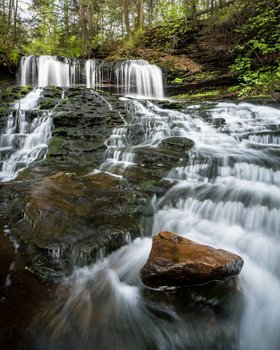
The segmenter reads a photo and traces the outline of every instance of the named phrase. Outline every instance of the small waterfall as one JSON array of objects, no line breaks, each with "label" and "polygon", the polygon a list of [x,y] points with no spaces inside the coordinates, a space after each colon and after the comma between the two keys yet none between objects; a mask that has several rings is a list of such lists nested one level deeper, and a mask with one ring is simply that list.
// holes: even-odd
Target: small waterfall
[{"label": "small waterfall", "polygon": [[70,59],[61,57],[51,56],[29,56],[25,57],[22,57],[20,64],[19,71],[19,85],[23,86],[30,85],[36,87],[44,87],[52,85],[60,87],[66,87],[78,85],[83,83],[83,77],[82,75],[83,67],[80,61],[76,59]]},{"label": "small waterfall", "polygon": [[36,84],[38,77],[38,58],[35,56],[25,56],[27,57],[22,57],[20,64],[19,77],[19,82],[21,86],[25,86],[29,85],[33,86]]},{"label": "small waterfall", "polygon": [[102,88],[108,89],[123,94],[134,94],[149,98],[163,98],[163,80],[162,73],[160,68],[143,60],[110,61],[90,59],[86,60],[72,59],[53,56],[28,56],[21,59],[19,74],[19,84],[23,86],[28,85],[43,87],[52,85],[62,87],[74,87],[78,85],[86,85],[86,87],[95,89]]},{"label": "small waterfall", "polygon": [[45,87],[51,85],[62,87],[70,87],[70,65],[66,58],[62,62],[58,59],[54,59],[50,56],[40,56],[38,63],[38,87]]},{"label": "small waterfall", "polygon": [[51,113],[47,111],[40,113],[37,117],[30,121],[28,111],[35,109],[42,90],[40,89],[36,89],[28,94],[22,99],[15,103],[13,107],[14,109],[9,115],[7,121],[6,128],[0,138],[0,181],[8,181],[14,179],[19,171],[24,168],[37,159],[47,153],[47,142],[51,135],[51,127],[52,123],[51,118]]},{"label": "small waterfall", "polygon": [[117,83],[117,88],[121,93],[130,94],[136,94],[145,97],[163,98],[163,84],[162,73],[159,67],[149,64],[143,60],[130,60],[122,63],[120,67],[116,69]]}]

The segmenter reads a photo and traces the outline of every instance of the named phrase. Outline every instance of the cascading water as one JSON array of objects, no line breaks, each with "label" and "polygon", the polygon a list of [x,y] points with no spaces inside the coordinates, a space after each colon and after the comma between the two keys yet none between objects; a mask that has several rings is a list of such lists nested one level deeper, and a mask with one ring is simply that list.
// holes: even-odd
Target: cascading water
[{"label": "cascading water", "polygon": [[[2,135],[0,140],[1,162],[1,170],[0,177],[2,181],[13,179],[18,171],[26,166],[38,158],[46,147],[47,141],[50,136],[51,120],[49,112],[44,112],[30,124],[25,116],[29,113],[27,111],[35,108],[42,88],[51,85],[62,87],[76,86],[85,82],[88,88],[98,88],[107,83],[113,84],[116,83],[116,90],[120,92],[141,94],[147,97],[155,97],[159,98],[163,97],[162,77],[160,69],[158,67],[150,65],[144,61],[131,61],[107,63],[100,60],[88,60],[85,62],[81,60],[50,56],[29,56],[22,58],[19,71],[19,79],[20,85],[31,85],[41,87],[32,92],[13,106],[15,111],[11,112],[8,118],[6,129]],[[124,159],[131,162],[133,161],[133,155],[129,155]],[[116,151],[114,157],[118,158],[122,152]],[[156,89],[156,84],[160,84],[160,88]]]},{"label": "cascading water", "polygon": [[[140,238],[92,266],[76,269],[71,277],[65,280],[59,297],[49,313],[36,320],[33,330],[32,347],[51,350],[70,349],[149,349],[199,349],[278,350],[280,345],[280,302],[280,275],[278,269],[280,258],[280,190],[279,130],[280,120],[280,111],[276,108],[245,103],[222,103],[190,106],[181,111],[162,109],[150,102],[125,98],[130,117],[123,125],[115,129],[106,142],[108,149],[100,169],[119,174],[121,169],[124,176],[129,165],[139,165],[138,151],[156,148],[162,139],[172,136],[188,138],[195,142],[188,165],[175,167],[165,176],[171,188],[160,198],[153,198],[151,205],[154,215],[152,225],[146,225],[146,235],[164,230],[174,231],[196,241],[235,252],[244,258],[245,264],[237,287],[229,281],[203,287],[167,291],[166,294],[146,289],[139,279],[139,271],[147,259],[152,243],[151,237]],[[21,84],[73,86],[84,83],[91,88],[99,87],[106,83],[115,83],[120,92],[131,94],[135,93],[152,97],[162,97],[162,88],[154,89],[160,76],[159,71],[142,62],[123,62],[111,65],[107,72],[100,61],[90,60],[85,63],[79,61],[46,56],[40,58],[28,57],[21,60]],[[35,108],[40,92],[38,88],[16,104],[8,119],[6,130],[1,137],[2,169],[0,176],[5,180],[13,178],[18,170],[37,157],[45,147],[50,133],[50,115],[44,112],[30,124],[27,115],[27,109]],[[215,121],[221,123],[220,127],[214,127]],[[132,138],[132,129],[137,131]]]},{"label": "cascading water", "polygon": [[35,89],[13,105],[13,109],[8,116],[6,128],[3,134],[0,135],[0,151],[1,159],[0,164],[1,168],[0,175],[0,181],[8,181],[14,179],[19,171],[40,157],[46,155],[47,151],[47,142],[51,135],[51,127],[52,123],[51,118],[51,113],[47,111],[43,112],[32,120],[29,120],[29,111],[35,109],[42,90],[40,89]]},{"label": "cascading water", "polygon": [[121,94],[135,94],[143,96],[147,98],[163,98],[163,80],[160,68],[143,60],[110,61],[89,59],[88,61],[52,56],[28,56],[21,59],[19,74],[19,84],[23,86],[28,85],[43,87],[51,85],[62,87],[73,87],[79,85],[86,84],[86,88],[93,88],[93,89],[110,87],[115,89],[115,91]]},{"label": "cascading water", "polygon": [[[159,115],[148,107],[153,105],[147,102],[147,108],[139,101],[132,99],[122,98],[126,103],[126,107],[127,109],[133,117],[129,124],[125,121],[126,127],[115,128],[112,135],[106,142],[108,149],[105,157],[106,161],[101,167],[102,170],[112,171],[113,168],[119,168],[123,167],[125,168],[136,163],[136,159],[135,150],[143,148],[156,146],[163,138],[175,135],[175,133],[168,127],[169,120],[168,116]],[[135,137],[131,131],[136,128],[139,128],[139,136],[135,141]]]},{"label": "cascading water", "polygon": [[[191,106],[182,112],[162,109],[152,103],[128,99],[127,103],[133,117],[124,126],[114,130],[107,142],[109,148],[106,162],[101,166],[106,170],[118,172],[116,164],[125,171],[125,151],[134,152],[137,148],[154,147],[164,138],[170,136],[187,137],[195,141],[195,147],[192,151],[189,165],[172,169],[166,177],[174,186],[162,197],[154,201],[153,206],[155,211],[152,232],[156,233],[162,230],[174,231],[196,241],[236,252],[244,258],[245,262],[238,289],[224,287],[224,302],[215,293],[211,294],[211,285],[194,289],[190,288],[166,293],[148,291],[143,286],[138,275],[148,256],[151,246],[151,238],[139,238],[132,243],[92,266],[76,270],[65,283],[62,295],[50,315],[51,322],[46,314],[41,326],[35,328],[36,335],[40,333],[38,348],[60,350],[72,346],[87,350],[93,346],[97,349],[121,348],[128,349],[218,349],[275,350],[279,348],[280,305],[279,301],[280,285],[278,267],[280,260],[279,230],[280,226],[279,158],[275,157],[275,149],[271,147],[271,143],[259,142],[257,146],[253,135],[261,132],[270,136],[269,140],[277,137],[280,114],[279,109],[248,104],[220,103],[216,105]],[[142,125],[138,140],[131,139],[129,130]],[[224,119],[224,125],[217,129],[209,123],[209,117],[212,121]],[[212,295],[209,299],[203,288]],[[132,160],[137,164],[137,155]],[[200,115],[206,115],[205,121]]]},{"label": "cascading water", "polygon": [[119,92],[127,94],[135,93],[140,96],[156,98],[163,98],[162,72],[158,66],[148,64],[145,60],[136,60],[134,61],[130,60],[122,63],[120,67],[116,69],[117,81],[117,88]]}]

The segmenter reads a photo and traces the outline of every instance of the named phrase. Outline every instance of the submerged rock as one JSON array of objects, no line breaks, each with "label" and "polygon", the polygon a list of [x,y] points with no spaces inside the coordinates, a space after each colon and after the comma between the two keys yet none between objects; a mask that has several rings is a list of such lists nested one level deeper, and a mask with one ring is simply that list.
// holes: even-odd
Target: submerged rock
[{"label": "submerged rock", "polygon": [[244,263],[242,258],[235,254],[221,249],[216,249],[206,245],[199,244],[170,232],[161,232],[153,238],[153,245],[148,260],[140,272],[140,277],[145,285],[156,288],[163,286],[181,286],[201,284],[216,280],[222,280],[228,277],[238,275],[240,272]]}]

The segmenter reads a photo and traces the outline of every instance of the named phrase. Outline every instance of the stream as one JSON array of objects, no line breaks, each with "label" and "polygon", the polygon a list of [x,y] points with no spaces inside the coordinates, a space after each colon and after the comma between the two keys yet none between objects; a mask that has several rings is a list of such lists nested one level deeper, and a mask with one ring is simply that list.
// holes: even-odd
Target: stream
[{"label": "stream", "polygon": [[[107,350],[112,349],[142,350],[199,349],[277,350],[280,346],[280,276],[278,268],[280,261],[280,106],[276,104],[228,101],[184,104],[177,110],[159,103],[164,96],[160,69],[143,62],[121,62],[104,68],[102,62],[91,60],[84,62],[57,59],[47,56],[36,58],[30,56],[23,59],[20,72],[21,85],[33,84],[35,89],[13,105],[14,110],[7,115],[6,128],[2,131],[0,141],[1,164],[0,182],[12,182],[22,170],[38,159],[43,163],[47,153],[47,145],[51,135],[53,109],[39,111],[37,117],[29,122],[28,113],[35,110],[44,87],[54,84],[66,88],[83,83],[94,94],[94,89],[116,84],[116,90],[129,118],[124,115],[122,124],[112,129],[112,133],[105,141],[106,149],[103,160],[98,168],[93,168],[92,173],[105,172],[124,179],[131,167],[143,164],[143,154],[160,148],[163,140],[170,138],[193,141],[195,146],[190,149],[187,162],[181,156],[178,163],[163,172],[163,179],[167,185],[164,193],[152,195],[149,201],[149,215],[142,215],[141,236],[128,241],[124,246],[91,264],[83,266],[74,266],[72,273],[58,283],[54,299],[44,303],[26,327],[23,348],[46,350],[79,349]],[[152,236],[161,231],[172,231],[200,243],[234,252],[244,258],[244,266],[238,279],[231,278],[223,282],[214,282],[208,285],[155,290],[145,287],[138,276],[147,259],[152,246]],[[106,95],[100,95],[109,112],[114,108]],[[141,130],[138,139],[132,138],[130,130],[140,126]],[[61,100],[65,98],[63,89]]]}]

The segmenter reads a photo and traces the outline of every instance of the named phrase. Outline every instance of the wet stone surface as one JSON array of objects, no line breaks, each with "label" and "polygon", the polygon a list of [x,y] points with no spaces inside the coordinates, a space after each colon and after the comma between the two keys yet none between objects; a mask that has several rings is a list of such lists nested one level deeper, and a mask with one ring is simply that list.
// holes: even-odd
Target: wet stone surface
[{"label": "wet stone surface", "polygon": [[217,280],[223,280],[229,277],[235,276],[239,274],[244,263],[243,259],[236,254],[220,249],[216,249],[206,245],[202,245],[171,232],[160,232],[158,235],[153,237],[153,245],[148,260],[141,270],[139,275],[145,285],[156,288],[166,286],[183,286],[204,284]]}]

